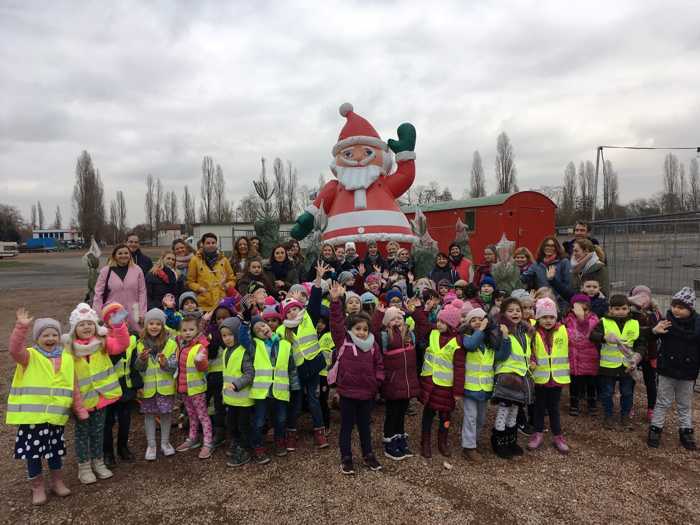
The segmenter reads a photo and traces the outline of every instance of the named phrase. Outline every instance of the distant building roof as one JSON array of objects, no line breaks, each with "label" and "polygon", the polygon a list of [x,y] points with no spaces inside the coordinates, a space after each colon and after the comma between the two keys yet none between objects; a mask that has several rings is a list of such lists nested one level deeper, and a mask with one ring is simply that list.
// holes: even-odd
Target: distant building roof
[{"label": "distant building roof", "polygon": [[416,205],[402,205],[401,210],[405,213],[410,213],[415,212],[416,207],[420,207],[423,212],[430,211],[440,211],[453,209],[457,209],[481,207],[491,206],[503,204],[512,194],[497,194],[483,197],[459,200],[454,200],[428,204],[418,206]]}]

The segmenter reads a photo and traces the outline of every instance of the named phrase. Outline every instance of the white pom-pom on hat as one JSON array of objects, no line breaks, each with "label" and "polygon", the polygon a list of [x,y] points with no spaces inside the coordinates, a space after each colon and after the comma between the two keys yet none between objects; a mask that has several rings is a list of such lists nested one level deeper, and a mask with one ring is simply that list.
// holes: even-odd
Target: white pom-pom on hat
[{"label": "white pom-pom on hat", "polygon": [[339,108],[339,112],[341,116],[346,117],[348,113],[353,112],[354,110],[353,105],[348,102],[344,102]]}]

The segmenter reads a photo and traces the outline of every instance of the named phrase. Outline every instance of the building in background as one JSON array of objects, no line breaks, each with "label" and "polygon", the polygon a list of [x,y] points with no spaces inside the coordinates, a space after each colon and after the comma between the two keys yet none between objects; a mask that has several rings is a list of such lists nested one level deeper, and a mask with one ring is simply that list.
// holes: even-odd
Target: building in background
[{"label": "building in background", "polygon": [[[256,236],[254,224],[249,222],[236,222],[227,224],[209,224],[199,223],[193,225],[192,246],[196,248],[197,243],[201,238],[203,234],[209,232],[213,233],[218,237],[220,249],[229,254],[232,252],[234,239],[241,237],[251,237]],[[279,241],[284,242],[290,238],[290,233],[295,223],[284,223],[279,225]]]},{"label": "building in background", "polygon": [[184,225],[174,224],[161,224],[157,233],[157,246],[164,247],[170,247],[173,241],[183,237],[184,229]]},{"label": "building in background", "polygon": [[35,229],[32,233],[32,239],[53,239],[57,241],[80,243],[82,244],[83,241],[81,233],[77,230],[73,229]]}]

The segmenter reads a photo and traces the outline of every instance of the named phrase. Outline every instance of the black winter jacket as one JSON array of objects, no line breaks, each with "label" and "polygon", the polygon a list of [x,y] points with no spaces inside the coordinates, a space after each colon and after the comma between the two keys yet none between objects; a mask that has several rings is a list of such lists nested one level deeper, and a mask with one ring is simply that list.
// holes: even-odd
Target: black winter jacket
[{"label": "black winter jacket", "polygon": [[672,324],[667,334],[658,334],[659,346],[657,364],[657,370],[658,374],[680,380],[695,380],[700,370],[700,315],[694,311],[688,319],[678,319],[669,311],[666,317]]}]

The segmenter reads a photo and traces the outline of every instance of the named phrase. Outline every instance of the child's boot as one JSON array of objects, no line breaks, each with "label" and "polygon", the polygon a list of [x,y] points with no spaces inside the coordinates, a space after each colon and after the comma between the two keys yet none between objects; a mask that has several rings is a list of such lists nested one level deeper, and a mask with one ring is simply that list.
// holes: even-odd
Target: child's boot
[{"label": "child's boot", "polygon": [[523,449],[519,446],[517,442],[518,432],[517,426],[505,429],[506,434],[507,444],[509,451],[513,457],[518,456],[522,456],[524,453]]},{"label": "child's boot", "polygon": [[405,459],[405,457],[402,453],[400,448],[399,441],[400,438],[397,434],[389,438],[385,437],[383,439],[384,451],[384,455],[390,459],[397,461]]},{"label": "child's boot", "polygon": [[680,442],[683,447],[688,450],[696,450],[696,444],[694,438],[694,432],[692,428],[679,428],[679,434]]},{"label": "child's boot", "polygon": [[316,446],[320,449],[327,448],[329,445],[325,433],[325,427],[314,428],[314,439]]},{"label": "child's boot", "polygon": [[426,431],[428,432],[423,431],[421,435],[421,455],[425,458],[429,459],[432,457],[431,448],[432,448],[431,441],[431,431]]},{"label": "child's boot", "polygon": [[407,438],[408,440],[408,434],[405,433],[399,436],[399,447],[404,457],[409,458],[414,456],[413,452],[409,449]]},{"label": "child's boot", "polygon": [[103,458],[97,458],[92,460],[92,468],[96,477],[101,480],[108,479],[112,477],[113,475],[112,471],[107,468],[104,463]]},{"label": "child's boot", "polygon": [[464,459],[471,463],[478,464],[483,463],[483,458],[476,448],[472,449],[466,448],[462,448],[462,455]]},{"label": "child's boot", "polygon": [[448,439],[448,428],[440,428],[438,434],[438,449],[441,455],[446,457],[450,457],[450,451]]},{"label": "child's boot", "polygon": [[532,450],[536,450],[537,449],[542,445],[543,439],[543,433],[539,432],[535,432],[530,438],[528,442],[528,449]]},{"label": "child's boot", "polygon": [[660,442],[662,434],[662,428],[652,425],[648,429],[647,443],[648,447],[653,448],[657,448],[660,446]]},{"label": "child's boot", "polygon": [[253,451],[252,459],[256,464],[263,465],[268,463],[271,461],[269,456],[268,456],[264,447],[256,447]]},{"label": "child's boot", "polygon": [[507,445],[506,431],[499,431],[494,428],[492,431],[491,440],[492,448],[495,454],[499,457],[503,459],[511,459],[512,455]]},{"label": "child's boot", "polygon": [[248,451],[239,446],[236,446],[233,452],[231,459],[227,462],[227,466],[232,467],[239,467],[244,465],[250,462],[251,457]]},{"label": "child's boot", "polygon": [[603,423],[603,426],[605,430],[614,430],[615,428],[614,420],[613,416],[609,415],[605,415]]},{"label": "child's boot", "polygon": [[341,461],[341,473],[345,475],[351,475],[355,474],[354,465],[353,460],[351,456],[347,457],[343,457]]},{"label": "child's boot", "polygon": [[91,484],[96,483],[97,479],[92,469],[90,461],[86,461],[78,464],[78,475],[79,479],[82,484]]},{"label": "child's boot", "polygon": [[580,412],[579,411],[579,402],[578,398],[574,397],[570,397],[569,415],[574,417],[579,416]]},{"label": "child's boot", "polygon": [[275,455],[278,457],[283,457],[287,455],[288,454],[286,442],[285,438],[276,438],[275,441]]},{"label": "child's boot", "polygon": [[31,479],[30,480],[32,495],[32,505],[44,505],[47,501],[47,497],[45,488],[43,475],[39,473],[39,475]]},{"label": "child's boot", "polygon": [[50,470],[50,489],[52,493],[60,497],[65,497],[70,496],[71,492],[65,484],[63,480],[62,471],[60,470]]},{"label": "child's boot", "polygon": [[297,433],[296,429],[288,429],[287,432],[286,447],[287,451],[291,452],[296,450],[297,442]]},{"label": "child's boot", "polygon": [[588,415],[593,417],[598,415],[598,409],[597,405],[596,400],[595,398],[589,398],[588,401]]},{"label": "child's boot", "polygon": [[553,445],[560,453],[565,455],[569,453],[570,449],[563,436],[564,435],[553,436]]},{"label": "child's boot", "polygon": [[371,470],[374,471],[378,471],[382,470],[382,465],[378,461],[373,453],[371,453],[363,457],[365,465]]}]

